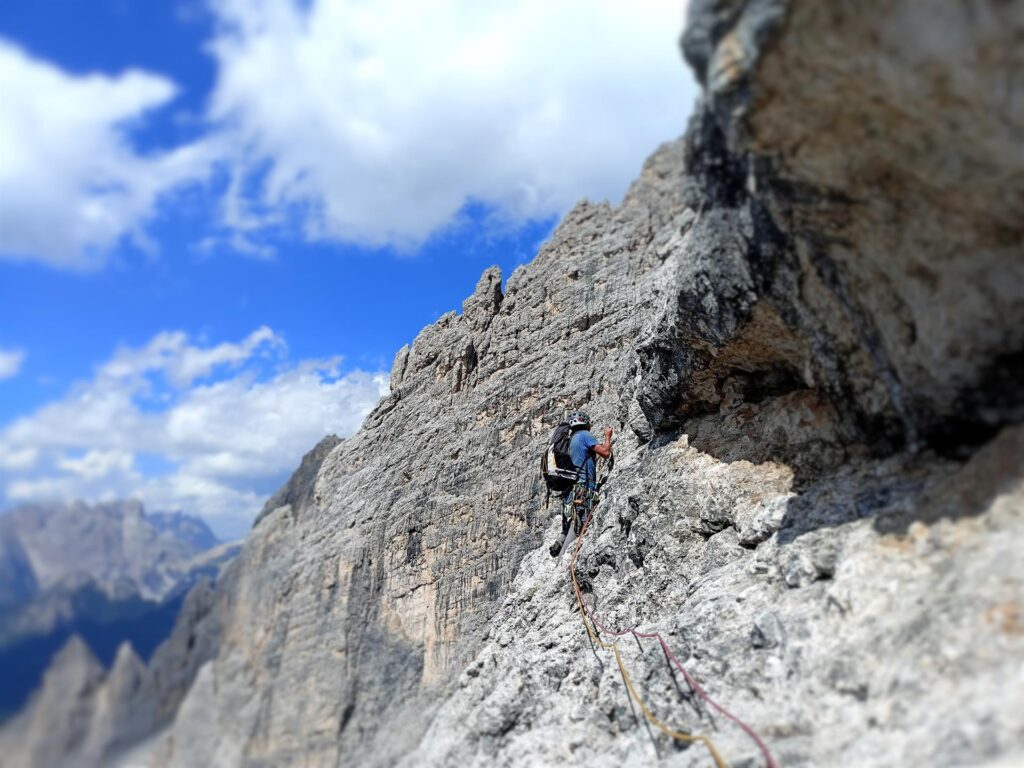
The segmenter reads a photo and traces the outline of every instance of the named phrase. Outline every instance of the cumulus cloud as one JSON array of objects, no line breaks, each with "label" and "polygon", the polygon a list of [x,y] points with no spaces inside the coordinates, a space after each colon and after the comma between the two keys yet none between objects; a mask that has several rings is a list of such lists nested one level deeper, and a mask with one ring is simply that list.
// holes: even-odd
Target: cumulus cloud
[{"label": "cumulus cloud", "polygon": [[[468,202],[483,203],[512,221],[562,213],[582,197],[619,199],[653,147],[679,134],[695,92],[675,46],[684,10],[679,0],[633,0],[617,2],[523,0],[410,2],[406,0],[315,0],[213,0],[222,27],[212,46],[220,67],[210,113],[244,150],[233,159],[235,178],[225,209],[234,225],[251,228],[279,220],[284,210],[297,210],[310,237],[412,246],[453,221]],[[257,189],[255,199],[241,191]]]},{"label": "cumulus cloud", "polygon": [[0,429],[0,478],[8,502],[77,497],[91,499],[138,496],[151,508],[178,508],[203,515],[221,532],[239,534],[268,494],[297,466],[299,458],[326,434],[351,435],[388,387],[384,373],[341,372],[339,359],[304,361],[289,365],[280,336],[264,326],[238,342],[201,346],[181,333],[161,333],[140,348],[120,348],[91,380],[78,383],[64,397]]},{"label": "cumulus cloud", "polygon": [[70,74],[0,40],[0,147],[0,257],[40,260],[62,269],[97,267],[125,237],[150,248],[144,227],[173,189],[200,179],[217,178],[220,220],[195,238],[198,251],[226,249],[265,258],[275,253],[265,236],[283,233],[312,239],[413,248],[434,233],[458,222],[468,205],[483,207],[504,225],[561,214],[582,198],[619,200],[649,151],[680,134],[697,89],[679,57],[676,41],[685,10],[682,0],[435,0],[208,0],[216,23],[208,47],[218,65],[201,139],[165,152],[141,153],[132,144],[133,130],[173,101],[179,87],[165,76],[130,69],[115,76]]},{"label": "cumulus cloud", "polygon": [[283,350],[285,346],[283,339],[264,325],[239,343],[222,343],[210,348],[201,348],[190,345],[187,335],[181,332],[162,332],[140,349],[122,348],[101,369],[100,376],[115,379],[136,378],[152,372],[161,372],[177,387],[189,386],[194,380],[208,375],[217,367],[223,365],[239,365],[252,357],[257,351]]},{"label": "cumulus cloud", "polygon": [[198,179],[208,172],[214,154],[211,143],[202,141],[167,152],[142,155],[130,143],[130,128],[148,113],[169,103],[177,92],[175,84],[163,77],[131,69],[115,77],[100,75],[74,76],[31,56],[10,43],[0,40],[0,92],[4,97],[0,113],[0,258],[33,259],[61,268],[85,269],[102,264],[110,250],[127,235],[147,244],[142,225],[154,213],[159,197],[182,183]]},{"label": "cumulus cloud", "polygon": [[134,467],[134,457],[132,453],[122,450],[90,450],[79,458],[74,458],[63,456],[57,459],[57,468],[65,471],[75,476],[90,480],[106,477],[114,473],[124,473],[131,472]]},{"label": "cumulus cloud", "polygon": [[39,458],[39,450],[31,446],[25,446],[18,448],[0,444],[0,470],[25,470],[30,469],[35,466]]},{"label": "cumulus cloud", "polygon": [[17,376],[20,372],[26,355],[23,350],[0,349],[0,381]]}]

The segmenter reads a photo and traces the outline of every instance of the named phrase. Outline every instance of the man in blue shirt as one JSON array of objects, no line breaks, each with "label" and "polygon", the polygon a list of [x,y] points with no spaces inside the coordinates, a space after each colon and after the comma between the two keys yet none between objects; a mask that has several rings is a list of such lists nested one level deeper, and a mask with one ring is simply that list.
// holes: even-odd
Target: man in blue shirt
[{"label": "man in blue shirt", "polygon": [[568,512],[578,495],[582,502],[582,518],[577,521],[578,527],[582,526],[593,505],[593,493],[597,488],[596,471],[596,455],[609,460],[612,452],[612,430],[609,426],[604,432],[604,442],[600,444],[590,431],[591,423],[589,415],[582,411],[575,411],[569,415],[568,421],[572,434],[570,439],[569,454],[578,472],[575,486],[563,496],[563,513],[562,538],[551,547],[552,556],[559,554],[570,524]]}]

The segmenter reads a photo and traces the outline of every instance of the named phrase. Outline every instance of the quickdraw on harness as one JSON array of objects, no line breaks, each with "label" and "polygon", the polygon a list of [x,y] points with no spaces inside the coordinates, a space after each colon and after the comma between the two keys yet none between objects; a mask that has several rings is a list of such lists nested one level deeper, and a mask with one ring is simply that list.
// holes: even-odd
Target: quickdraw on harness
[{"label": "quickdraw on harness", "polygon": [[593,513],[594,507],[598,504],[600,492],[614,465],[614,454],[606,460],[599,456],[595,458],[595,473],[600,476],[600,469],[607,466],[604,476],[599,479],[594,488],[589,488],[585,482],[576,482],[571,493],[563,496],[562,517],[562,543],[557,555],[559,564],[565,552],[588,525]]},{"label": "quickdraw on harness", "polygon": [[596,482],[594,489],[587,487],[586,483],[580,481],[579,474],[584,467],[579,468],[572,491],[572,495],[565,498],[563,502],[563,514],[567,514],[573,522],[575,532],[578,536],[583,527],[590,518],[594,507],[598,504],[600,493],[614,465],[614,454],[608,459],[599,456],[595,457],[595,474],[600,476],[600,469],[606,467],[605,475]]}]

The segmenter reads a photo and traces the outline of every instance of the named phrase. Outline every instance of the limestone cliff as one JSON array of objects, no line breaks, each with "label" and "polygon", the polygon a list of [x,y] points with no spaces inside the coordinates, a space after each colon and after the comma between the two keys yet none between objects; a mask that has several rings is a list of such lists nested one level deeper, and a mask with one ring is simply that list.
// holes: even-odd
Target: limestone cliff
[{"label": "limestone cliff", "polygon": [[[589,643],[566,571],[546,553],[558,523],[544,501],[535,463],[546,436],[565,410],[581,405],[617,431],[616,465],[575,569],[588,607],[608,625],[661,633],[695,682],[760,734],[781,766],[981,765],[1024,755],[1024,607],[1024,430],[1018,426],[1024,401],[1024,183],[1024,2],[817,3],[810,0],[693,0],[682,46],[707,90],[684,139],[655,151],[620,207],[580,203],[531,262],[503,281],[488,270],[460,313],[442,316],[396,356],[389,394],[354,437],[332,448],[264,513],[216,594],[217,651],[199,670],[172,723],[141,758],[158,765],[651,765],[712,765],[708,751],[672,740],[646,725],[611,655]],[[655,642],[620,639],[622,657],[651,711],[675,728],[709,735],[729,765],[760,765],[766,760],[746,733],[693,696]]]}]

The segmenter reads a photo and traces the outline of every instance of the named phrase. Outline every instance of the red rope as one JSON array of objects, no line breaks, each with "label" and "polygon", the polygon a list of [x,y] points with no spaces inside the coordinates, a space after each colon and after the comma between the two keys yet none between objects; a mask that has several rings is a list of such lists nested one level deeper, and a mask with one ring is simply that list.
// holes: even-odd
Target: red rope
[{"label": "red rope", "polygon": [[[764,757],[767,768],[778,768],[778,764],[774,759],[766,744],[754,730],[739,718],[713,700],[687,671],[672,652],[668,645],[659,632],[650,633],[640,632],[634,626],[626,629],[617,631],[609,629],[598,620],[587,603],[578,595],[588,617],[594,625],[613,637],[620,637],[630,634],[637,638],[656,639],[666,655],[683,676],[694,692],[710,706],[741,728],[756,744]],[[577,545],[577,550],[584,534],[593,518],[592,514],[584,524],[579,535],[580,541]]]}]

